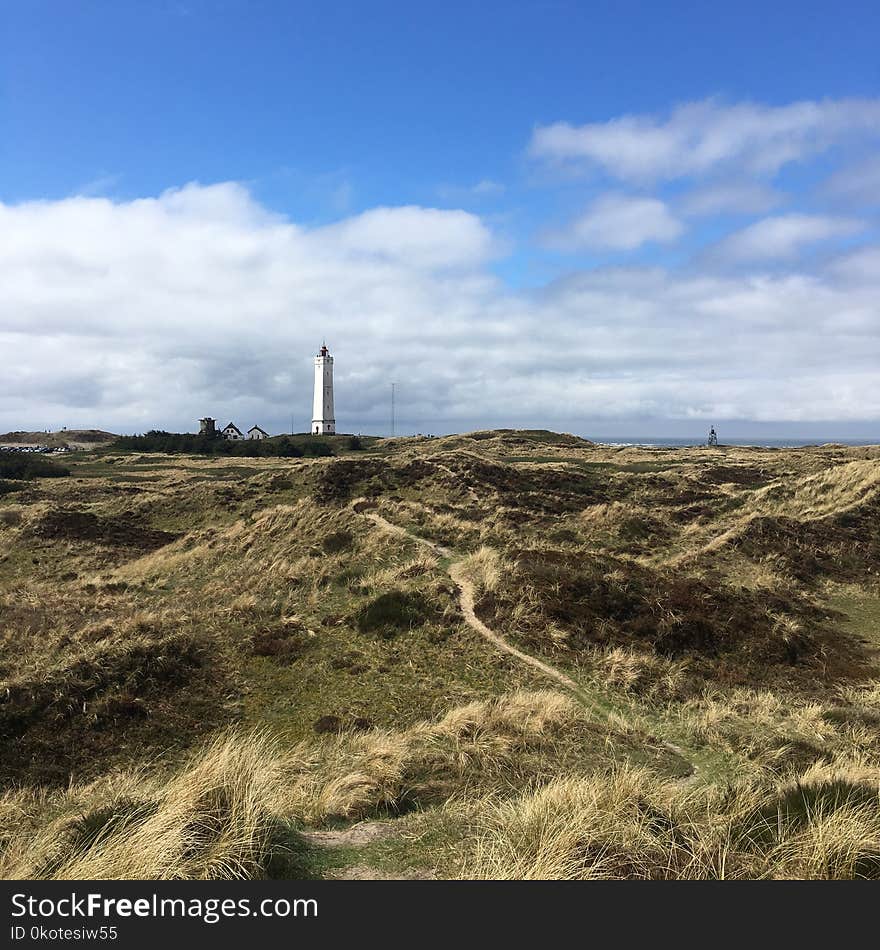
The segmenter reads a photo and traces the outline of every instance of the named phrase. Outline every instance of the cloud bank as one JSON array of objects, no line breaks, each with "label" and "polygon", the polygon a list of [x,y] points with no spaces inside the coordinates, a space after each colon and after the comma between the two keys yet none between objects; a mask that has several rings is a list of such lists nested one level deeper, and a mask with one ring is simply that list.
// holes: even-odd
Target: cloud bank
[{"label": "cloud bank", "polygon": [[[485,221],[472,213],[413,206],[375,208],[323,227],[307,228],[265,208],[240,183],[192,184],[155,197],[122,202],[92,196],[0,206],[0,339],[4,364],[0,427],[95,426],[128,431],[159,427],[192,430],[204,413],[278,431],[307,428],[311,404],[312,356],[324,338],[337,358],[337,417],[341,431],[385,431],[390,381],[399,384],[400,414],[415,430],[436,432],[488,426],[654,417],[668,419],[844,420],[880,419],[880,268],[880,249],[869,245],[831,256],[821,270],[804,273],[789,256],[809,232],[813,241],[841,224],[773,219],[732,239],[743,260],[758,252],[790,260],[785,270],[696,271],[632,265],[577,270],[539,287],[514,291],[492,269],[505,247]],[[659,200],[616,197],[595,203],[572,228],[571,241],[624,247],[674,238],[678,221]]]},{"label": "cloud bank", "polygon": [[535,159],[596,169],[622,181],[640,183],[709,175],[734,168],[746,174],[773,175],[788,163],[804,160],[854,138],[880,138],[880,99],[847,99],[797,102],[780,107],[753,103],[727,104],[712,99],[679,105],[665,118],[649,115],[626,115],[608,121],[577,126],[564,121],[536,128],[529,149]]},{"label": "cloud bank", "polygon": [[797,214],[789,214],[764,219],[732,234],[717,245],[713,252],[720,258],[733,261],[755,261],[794,260],[804,247],[821,242],[850,237],[864,230],[866,225],[858,220],[837,217]]},{"label": "cloud bank", "polygon": [[564,229],[550,234],[546,242],[551,246],[565,251],[583,248],[593,248],[629,251],[649,242],[669,242],[679,237],[684,230],[682,225],[674,216],[663,202],[654,198],[634,197],[613,194],[600,197],[581,215],[569,223]]}]

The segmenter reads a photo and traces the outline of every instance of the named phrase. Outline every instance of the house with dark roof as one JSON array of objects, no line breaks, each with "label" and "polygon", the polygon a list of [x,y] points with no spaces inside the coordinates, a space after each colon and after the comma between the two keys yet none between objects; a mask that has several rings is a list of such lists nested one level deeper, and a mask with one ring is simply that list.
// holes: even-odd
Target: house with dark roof
[{"label": "house with dark roof", "polygon": [[229,440],[243,440],[245,437],[241,430],[231,421],[227,426],[222,429],[221,433],[224,439]]},{"label": "house with dark roof", "polygon": [[269,438],[269,434],[259,426],[255,425],[248,431],[247,436],[249,440],[260,440]]}]

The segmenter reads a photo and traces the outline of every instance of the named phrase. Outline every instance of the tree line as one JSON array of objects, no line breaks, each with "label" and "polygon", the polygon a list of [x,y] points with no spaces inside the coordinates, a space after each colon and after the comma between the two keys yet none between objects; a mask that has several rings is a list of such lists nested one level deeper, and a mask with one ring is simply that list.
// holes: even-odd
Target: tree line
[{"label": "tree line", "polygon": [[[142,435],[120,436],[109,448],[113,450],[138,450],[144,452],[158,452],[172,454],[196,454],[241,457],[325,457],[334,455],[333,447],[326,440],[319,438],[285,436],[278,438],[258,440],[227,440],[218,436],[182,433],[174,433],[158,430],[152,430]],[[350,436],[347,446],[350,450],[359,450],[362,446],[357,436]]]}]

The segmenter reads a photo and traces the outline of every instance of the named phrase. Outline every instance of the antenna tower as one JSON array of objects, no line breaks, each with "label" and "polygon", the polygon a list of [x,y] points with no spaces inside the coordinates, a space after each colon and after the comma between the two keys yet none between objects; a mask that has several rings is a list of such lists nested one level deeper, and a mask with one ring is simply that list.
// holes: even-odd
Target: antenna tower
[{"label": "antenna tower", "polygon": [[391,437],[395,437],[395,395],[396,383],[392,382],[391,385]]}]

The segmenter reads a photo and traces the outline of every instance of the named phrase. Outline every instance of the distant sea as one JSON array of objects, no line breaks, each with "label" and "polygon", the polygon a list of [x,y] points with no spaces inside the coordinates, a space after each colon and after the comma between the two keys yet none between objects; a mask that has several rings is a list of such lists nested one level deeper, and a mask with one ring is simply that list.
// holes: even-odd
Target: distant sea
[{"label": "distant sea", "polygon": [[[813,446],[832,443],[853,446],[864,446],[880,444],[880,436],[876,439],[829,438],[825,439],[780,438],[772,439],[723,438],[719,434],[719,442],[722,446],[727,445],[778,448]],[[682,438],[661,438],[655,437],[635,438],[588,436],[591,441],[610,446],[679,447],[706,446],[706,437]]]}]

